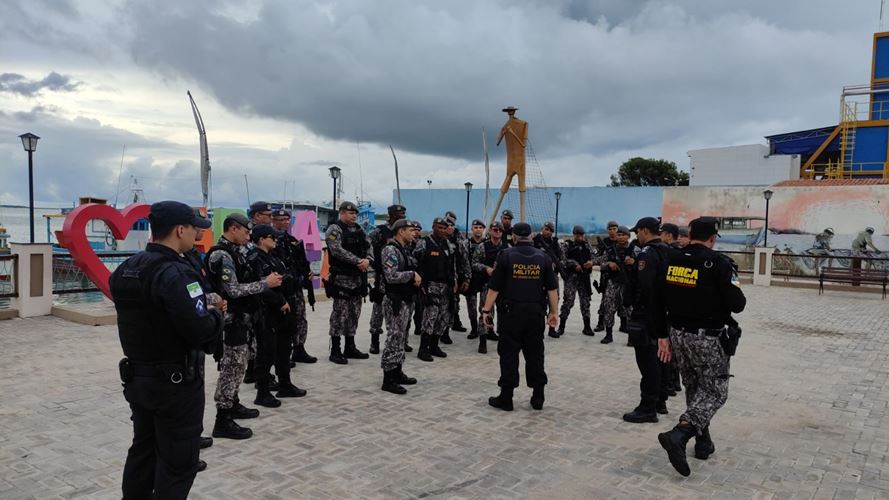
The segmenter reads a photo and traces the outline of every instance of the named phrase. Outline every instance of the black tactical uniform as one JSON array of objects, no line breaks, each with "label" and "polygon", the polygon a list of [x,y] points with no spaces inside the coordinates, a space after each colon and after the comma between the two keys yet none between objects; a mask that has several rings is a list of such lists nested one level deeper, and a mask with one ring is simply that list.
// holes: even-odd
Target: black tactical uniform
[{"label": "black tactical uniform", "polygon": [[[591,245],[585,239],[578,241],[573,239],[562,242],[564,259],[563,268],[566,275],[563,293],[563,299],[560,314],[560,325],[556,335],[560,336],[564,334],[566,323],[576,296],[578,297],[584,326],[583,333],[590,336],[594,334],[590,321],[590,306],[592,291],[591,278],[592,268],[583,268],[584,264],[593,260],[593,253]],[[581,235],[585,233],[582,226],[576,225],[573,229],[573,235]],[[577,271],[576,266],[581,266],[581,270]]]},{"label": "black tactical uniform", "polygon": [[[498,346],[501,374],[498,384],[501,388],[501,395],[489,399],[489,405],[508,411],[512,410],[512,392],[519,384],[519,353],[524,354],[527,385],[533,389],[532,405],[536,410],[543,407],[543,389],[548,380],[544,368],[544,338],[548,290],[558,290],[558,283],[551,259],[542,251],[533,247],[530,241],[519,241],[515,246],[499,254],[488,288],[499,293],[497,299],[500,306],[501,335]],[[518,223],[513,230],[518,237],[525,238],[530,236],[531,230],[527,223]]]},{"label": "black tactical uniform", "polygon": [[[629,341],[634,348],[636,360],[641,376],[640,386],[641,402],[632,412],[623,415],[624,420],[635,423],[658,422],[657,413],[666,414],[667,389],[663,379],[664,368],[657,357],[656,333],[652,327],[650,304],[658,269],[671,250],[656,236],[642,245],[633,265],[628,269],[628,279],[624,294],[624,305],[632,308],[630,320],[627,326]],[[631,231],[637,232],[641,229],[648,229],[657,236],[660,225],[656,218],[647,217],[639,220]]]},{"label": "black tactical uniform", "polygon": [[668,452],[669,459],[678,472],[688,477],[690,471],[685,456],[685,448],[689,439],[696,436],[695,457],[706,460],[715,450],[709,431],[710,421],[727,400],[730,366],[729,361],[741,332],[730,314],[742,312],[747,301],[739,286],[736,268],[730,258],[716,252],[701,243],[718,233],[718,220],[711,217],[703,217],[690,222],[690,236],[695,242],[671,254],[659,271],[652,304],[654,325],[658,337],[665,339],[669,336],[669,350],[678,363],[686,389],[687,409],[680,418],[680,423],[671,432],[659,434],[659,441]]},{"label": "black tactical uniform", "polygon": [[[450,241],[445,237],[438,239],[433,233],[419,240],[412,253],[417,262],[418,271],[422,278],[423,308],[421,345],[418,351],[418,358],[424,361],[433,361],[433,357],[446,358],[447,354],[440,348],[439,342],[451,325],[451,303],[453,299],[456,282],[456,269],[454,255],[455,249]],[[442,218],[436,218],[433,222],[433,226],[446,227],[448,222]]]},{"label": "black tactical uniform", "polygon": [[[109,282],[117,314],[120,341],[125,358],[121,360],[120,369],[125,397],[131,407],[134,436],[124,468],[122,489],[124,498],[187,498],[197,472],[204,408],[204,354],[214,351],[222,333],[223,317],[218,310],[210,309],[200,276],[189,261],[171,247],[150,242],[145,250],[127,260],[116,269]],[[153,230],[176,225],[188,225],[204,228],[210,226],[206,219],[196,218],[191,208],[179,202],[161,202],[152,205],[150,219]]]},{"label": "black tactical uniform", "polygon": [[[292,289],[287,298],[291,311],[286,315],[280,328],[292,335],[292,363],[317,363],[317,358],[308,354],[305,349],[308,330],[306,311],[306,298],[303,291],[308,292],[308,303],[314,310],[315,300],[313,285],[309,277],[311,273],[310,264],[307,256],[304,242],[294,237],[286,231],[281,231],[277,239],[277,245],[272,254],[279,258],[287,267],[288,271],[293,277]],[[277,218],[290,218],[290,212],[280,209],[273,214]]]}]

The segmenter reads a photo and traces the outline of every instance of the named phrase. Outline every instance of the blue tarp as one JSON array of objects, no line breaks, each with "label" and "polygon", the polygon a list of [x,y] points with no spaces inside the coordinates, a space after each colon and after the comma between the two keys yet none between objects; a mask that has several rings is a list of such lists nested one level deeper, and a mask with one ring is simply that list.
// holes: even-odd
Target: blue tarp
[{"label": "blue tarp", "polygon": [[[835,127],[825,127],[818,129],[814,129],[806,131],[793,132],[768,136],[766,138],[769,142],[771,154],[791,154],[810,155],[814,153],[828,137]],[[828,146],[825,152],[832,152],[839,151],[839,137],[836,137]]]}]

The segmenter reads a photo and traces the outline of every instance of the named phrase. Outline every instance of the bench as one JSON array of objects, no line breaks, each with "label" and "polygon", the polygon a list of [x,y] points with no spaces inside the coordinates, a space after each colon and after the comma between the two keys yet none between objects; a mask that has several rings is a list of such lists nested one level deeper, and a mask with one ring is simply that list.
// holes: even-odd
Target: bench
[{"label": "bench", "polygon": [[887,295],[887,285],[889,285],[889,270],[883,270],[869,269],[869,270],[849,268],[825,267],[821,269],[819,276],[819,295],[824,293],[824,282],[847,283],[857,286],[861,284],[873,284],[882,286],[882,298],[885,299]]}]

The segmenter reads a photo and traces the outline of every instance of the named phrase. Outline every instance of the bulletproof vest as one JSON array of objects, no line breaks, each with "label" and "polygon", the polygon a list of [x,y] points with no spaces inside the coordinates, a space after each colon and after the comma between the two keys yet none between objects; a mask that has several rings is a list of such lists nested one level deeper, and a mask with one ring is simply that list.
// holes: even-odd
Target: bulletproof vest
[{"label": "bulletproof vest", "polygon": [[380,232],[378,243],[373,247],[374,261],[374,267],[378,272],[382,270],[382,265],[380,261],[381,253],[382,249],[387,245],[394,236],[394,233],[388,224],[382,224],[376,227]]},{"label": "bulletproof vest", "polygon": [[420,273],[424,281],[431,282],[439,282],[450,283],[454,278],[454,272],[453,263],[449,246],[447,239],[443,240],[441,246],[436,242],[432,236],[426,236],[426,252],[420,268]]},{"label": "bulletproof vest", "polygon": [[283,276],[282,285],[274,291],[281,293],[286,297],[289,297],[295,294],[296,289],[294,285],[294,278],[292,272],[284,262],[273,254],[264,252],[257,249],[256,256],[258,265],[257,268],[261,277],[267,276],[273,272],[276,272]]},{"label": "bulletproof vest", "polygon": [[238,246],[224,239],[220,239],[218,243],[208,251],[204,260],[204,268],[208,279],[214,288],[228,303],[228,312],[233,314],[254,312],[258,309],[260,304],[258,296],[254,295],[238,298],[229,297],[225,292],[221,260],[212,266],[210,262],[210,256],[217,251],[227,252],[235,266],[235,274],[239,283],[248,283],[259,281],[261,277],[254,264],[248,261],[247,257],[242,254]]},{"label": "bulletproof vest", "polygon": [[664,298],[671,325],[692,328],[722,328],[729,314],[722,303],[718,286],[719,266],[729,264],[720,262],[721,255],[698,244],[679,251],[670,252],[664,267]]},{"label": "bulletproof vest", "polygon": [[592,255],[591,248],[586,241],[578,242],[570,239],[567,243],[567,248],[565,254],[566,260],[573,260],[582,265],[584,263],[592,259]]},{"label": "bulletproof vest", "polygon": [[[406,283],[397,283],[395,284],[385,283],[385,289],[387,294],[392,294],[404,300],[413,297],[419,289],[413,285],[413,280]],[[386,246],[393,246],[400,254],[400,259],[403,264],[398,270],[401,271],[416,271],[417,267],[416,262],[405,248],[397,242],[393,241]],[[385,280],[385,274],[382,274],[383,280]]]},{"label": "bulletproof vest", "polygon": [[505,251],[506,273],[507,277],[505,287],[500,293],[500,297],[505,301],[510,301],[520,303],[526,303],[543,304],[545,299],[544,280],[546,261],[546,256],[544,252],[529,245],[519,245]]},{"label": "bulletproof vest", "polygon": [[486,267],[493,267],[496,262],[497,258],[501,252],[509,248],[506,242],[502,238],[499,245],[495,245],[492,240],[488,239],[483,242],[484,248],[484,257],[483,262]]},{"label": "bulletproof vest", "polygon": [[159,252],[144,251],[127,260],[116,269],[109,280],[110,291],[117,311],[117,320],[120,340],[125,356],[134,361],[157,363],[183,363],[188,349],[183,341],[174,334],[175,328],[162,307],[152,299],[152,285],[155,278],[165,267],[175,261]]},{"label": "bulletproof vest", "polygon": [[[334,223],[341,228],[343,237],[342,243],[342,247],[349,252],[361,259],[366,256],[369,244],[366,239],[364,231],[357,225],[350,226],[340,221]],[[357,276],[363,274],[356,266],[329,253],[330,270],[331,274],[348,275]]]},{"label": "bulletproof vest", "polygon": [[622,247],[616,244],[612,244],[605,249],[605,256],[608,262],[616,262],[620,267],[620,269],[615,271],[606,266],[602,266],[601,273],[606,275],[616,283],[621,283],[625,281],[625,266],[624,262],[625,258],[631,254],[629,246],[624,246]]}]

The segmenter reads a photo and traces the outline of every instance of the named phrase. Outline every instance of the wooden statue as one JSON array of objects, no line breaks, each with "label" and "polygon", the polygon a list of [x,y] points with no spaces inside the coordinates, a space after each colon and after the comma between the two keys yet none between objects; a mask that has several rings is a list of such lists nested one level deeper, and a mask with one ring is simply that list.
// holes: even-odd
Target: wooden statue
[{"label": "wooden statue", "polygon": [[521,222],[526,222],[525,203],[526,179],[525,150],[528,138],[528,123],[515,117],[516,107],[510,106],[501,110],[507,113],[509,117],[500,132],[497,142],[498,147],[504,138],[506,139],[506,149],[507,157],[506,176],[500,190],[500,194],[492,216],[492,221],[496,219],[503,199],[511,184],[514,176],[518,176],[520,203],[519,209]]}]

